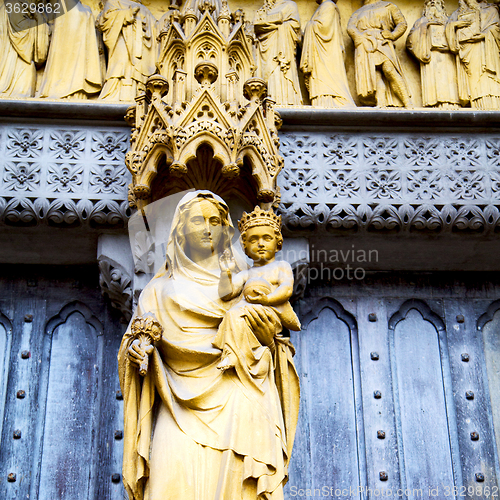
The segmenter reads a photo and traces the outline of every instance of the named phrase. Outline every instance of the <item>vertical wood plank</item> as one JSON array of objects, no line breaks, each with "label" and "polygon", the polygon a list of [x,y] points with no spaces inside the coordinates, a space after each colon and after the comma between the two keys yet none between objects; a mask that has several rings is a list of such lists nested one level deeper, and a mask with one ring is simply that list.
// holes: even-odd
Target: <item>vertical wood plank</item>
[{"label": "vertical wood plank", "polygon": [[500,455],[500,307],[490,321],[485,324],[482,331],[483,335],[485,360],[486,364],[488,382],[495,436],[496,437],[497,455]]},{"label": "vertical wood plank", "polygon": [[46,499],[63,498],[67,500],[90,500],[93,496],[93,465],[96,461],[95,433],[99,430],[95,427],[94,417],[98,407],[98,371],[100,350],[99,339],[95,330],[79,312],[73,312],[65,321],[54,330],[52,336],[43,443],[43,451],[38,499],[42,500]]},{"label": "vertical wood plank", "polygon": [[10,321],[0,312],[0,448],[1,446],[2,432],[5,408],[5,400],[6,396],[10,357],[11,341],[11,330]]},{"label": "vertical wood plank", "polygon": [[[41,337],[34,334],[45,321],[45,303],[37,297],[38,292],[32,287],[28,287],[26,280],[21,278],[4,280],[2,287],[12,303],[13,318],[12,331],[12,344],[10,360],[2,443],[0,451],[0,498],[10,499],[29,498],[32,475],[32,463],[31,459],[36,443],[35,433],[40,369],[38,362]],[[5,481],[8,474],[15,474],[16,481],[12,482]],[[28,357],[23,358],[21,354],[28,345]],[[14,431],[20,431],[21,438],[14,438]]]},{"label": "vertical wood plank", "polygon": [[[464,497],[476,500],[488,497],[481,493],[499,486],[496,474],[498,463],[496,458],[493,438],[494,434],[488,389],[487,375],[484,368],[486,363],[484,354],[483,335],[477,328],[477,318],[487,307],[487,302],[463,298],[445,302],[446,320],[449,341],[455,403],[457,414],[458,429],[464,492]],[[484,475],[484,481],[478,482],[476,476],[479,472]],[[471,432],[477,432],[479,437],[477,441],[471,439]],[[467,354],[469,361],[462,361],[462,354]],[[473,399],[468,399],[466,395],[468,392],[473,395]]]},{"label": "vertical wood plank", "polygon": [[[96,487],[96,498],[103,500],[123,500],[126,496],[122,480],[123,439],[115,436],[115,432],[123,432],[123,399],[117,399],[117,392],[120,388],[118,374],[117,354],[126,325],[119,323],[117,316],[108,313],[105,318],[102,375],[103,396],[101,401],[99,413],[100,417],[98,448],[99,452]],[[120,477],[118,482],[113,482],[111,477],[117,473]],[[104,420],[107,425],[101,425]]]},{"label": "vertical wood plank", "polygon": [[[374,297],[358,297],[357,302],[357,317],[359,334],[363,403],[368,488],[370,492],[379,491],[379,496],[392,497],[401,486],[398,460],[396,431],[389,351],[388,326],[390,300]],[[380,481],[380,472],[387,473],[387,481]],[[384,439],[379,438],[378,431],[384,432]],[[379,359],[372,359],[371,353],[376,353]],[[380,393],[380,397],[375,397],[375,392]]]},{"label": "vertical wood plank", "polygon": [[431,488],[448,486],[453,489],[454,483],[452,451],[450,447],[449,428],[438,331],[435,325],[423,318],[421,311],[411,308],[395,326],[391,354],[393,371],[393,381],[395,390],[397,419],[400,423],[398,431],[399,436],[400,463],[404,471],[404,487],[412,491],[421,491],[423,495]]},{"label": "vertical wood plank", "polygon": [[[299,418],[296,432],[291,460],[289,467],[289,481],[285,487],[285,499],[294,498],[298,495],[294,492],[300,489],[311,488],[311,455],[310,426],[307,414],[307,401],[309,394],[306,387],[309,382],[308,363],[306,348],[307,344],[307,339],[302,331],[297,334],[290,332],[292,342],[296,349],[296,354],[294,358],[294,362],[299,376],[301,389],[300,400]],[[292,495],[289,494],[291,489]]]},{"label": "vertical wood plank", "polygon": [[[351,340],[351,331],[345,322],[340,319],[332,309],[326,307],[321,310],[318,316],[306,324],[306,329],[292,337],[292,343],[299,335],[301,354],[296,363],[302,385],[302,405],[300,417],[300,437],[294,452],[291,466],[289,492],[290,497],[300,490],[309,490],[317,496],[326,491],[349,489],[358,490],[359,482],[359,470],[358,443]],[[299,460],[293,462],[296,455],[307,456],[310,461],[305,467],[302,462],[302,470],[298,470]],[[304,442],[307,438],[309,442],[309,449]]]}]

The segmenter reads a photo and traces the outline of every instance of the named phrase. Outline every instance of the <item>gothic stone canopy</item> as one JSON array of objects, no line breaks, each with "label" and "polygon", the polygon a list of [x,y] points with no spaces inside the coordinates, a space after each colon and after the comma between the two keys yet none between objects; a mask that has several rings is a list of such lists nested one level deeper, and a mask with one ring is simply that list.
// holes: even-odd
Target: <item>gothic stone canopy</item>
[{"label": "gothic stone canopy", "polygon": [[222,22],[220,13],[218,26],[207,10],[197,23],[186,15],[184,30],[174,17],[168,28],[162,32],[162,53],[158,67],[163,75],[157,74],[149,78],[145,92],[136,98],[137,105],[128,111],[128,120],[132,128],[131,147],[126,156],[126,163],[133,179],[130,188],[130,204],[141,208],[150,202],[177,191],[192,188],[210,189],[222,196],[230,196],[236,193],[252,206],[257,202],[267,206],[278,199],[276,178],[284,163],[279,151],[277,130],[280,120],[270,99],[266,99],[266,85],[264,81],[251,76],[255,69],[251,48],[239,20],[233,26]]}]

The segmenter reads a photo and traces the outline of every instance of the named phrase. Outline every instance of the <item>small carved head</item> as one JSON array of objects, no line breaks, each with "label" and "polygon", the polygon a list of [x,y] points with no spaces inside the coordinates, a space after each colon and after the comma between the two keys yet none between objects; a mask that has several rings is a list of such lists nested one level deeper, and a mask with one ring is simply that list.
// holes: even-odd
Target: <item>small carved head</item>
[{"label": "small carved head", "polygon": [[426,0],[424,4],[424,8],[423,15],[429,19],[433,21],[439,21],[444,24],[447,20],[447,14],[445,8],[444,0]]},{"label": "small carved head", "polygon": [[249,214],[244,212],[242,218],[238,223],[245,252],[250,258],[256,262],[264,262],[273,259],[277,251],[281,250],[283,242],[283,238],[281,232],[281,216],[277,216],[272,210],[268,211],[256,206],[254,211]]}]

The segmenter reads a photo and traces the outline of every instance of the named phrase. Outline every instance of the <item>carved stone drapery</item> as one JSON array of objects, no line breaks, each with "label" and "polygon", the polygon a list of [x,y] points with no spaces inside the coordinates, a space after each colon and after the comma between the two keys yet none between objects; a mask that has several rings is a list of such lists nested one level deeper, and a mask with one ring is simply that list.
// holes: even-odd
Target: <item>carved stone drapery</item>
[{"label": "carved stone drapery", "polygon": [[132,315],[133,309],[133,272],[132,274],[133,261],[132,256],[130,251],[129,240],[126,235],[121,235],[101,234],[98,239],[98,248],[97,257],[99,269],[99,284],[103,295],[108,297],[113,308],[117,309],[121,313],[122,321],[128,323]]},{"label": "carved stone drapery", "polygon": [[124,321],[128,323],[131,317],[132,311],[132,295],[131,278],[121,269],[109,260],[105,258],[99,259],[99,283],[101,287],[102,294],[109,298],[113,307],[121,312]]}]

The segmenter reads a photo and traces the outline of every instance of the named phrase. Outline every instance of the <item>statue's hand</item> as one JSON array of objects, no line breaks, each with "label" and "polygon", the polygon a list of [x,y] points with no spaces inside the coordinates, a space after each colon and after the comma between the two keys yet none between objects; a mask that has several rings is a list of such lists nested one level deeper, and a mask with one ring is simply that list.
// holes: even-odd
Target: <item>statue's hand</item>
[{"label": "statue's hand", "polygon": [[470,26],[472,23],[472,21],[470,20],[464,19],[466,20],[461,20],[454,22],[455,29],[456,28],[462,28]]},{"label": "statue's hand", "polygon": [[261,291],[255,290],[252,295],[246,295],[245,297],[247,301],[253,304],[269,305],[269,300],[267,296],[268,295]]},{"label": "statue's hand", "polygon": [[254,334],[262,345],[270,345],[273,341],[274,337],[280,328],[279,320],[277,320],[275,316],[266,310],[265,308],[258,305],[246,307],[247,312],[246,317]]},{"label": "statue's hand", "polygon": [[219,262],[220,267],[221,271],[229,271],[233,274],[236,270],[236,264],[234,258],[231,253],[227,248],[220,257]]},{"label": "statue's hand", "polygon": [[127,350],[127,354],[130,361],[138,367],[147,360],[148,355],[152,353],[154,349],[153,345],[148,346],[144,351],[139,347],[140,343],[138,339],[135,339],[131,344]]}]

